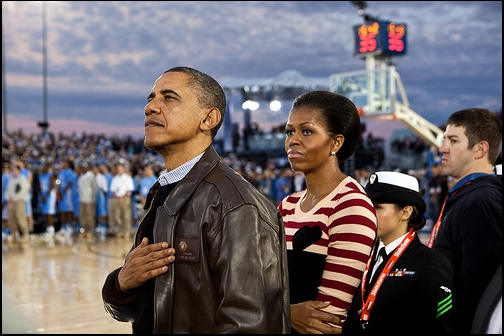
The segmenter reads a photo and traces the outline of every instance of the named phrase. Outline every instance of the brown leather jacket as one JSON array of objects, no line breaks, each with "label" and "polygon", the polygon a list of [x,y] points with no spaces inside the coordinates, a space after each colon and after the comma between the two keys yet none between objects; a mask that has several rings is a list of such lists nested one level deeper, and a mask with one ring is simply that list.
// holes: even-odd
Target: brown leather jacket
[{"label": "brown leather jacket", "polygon": [[[154,333],[248,333],[259,334],[290,333],[290,307],[286,245],[283,221],[275,206],[271,203],[254,187],[228,166],[220,162],[220,157],[211,145],[200,160],[168,196],[163,206],[158,208],[154,226],[154,242],[166,241],[176,249],[176,261],[169,266],[169,271],[155,279],[154,294]],[[136,316],[136,297],[127,298],[125,293],[109,293],[117,289],[117,269],[109,275],[102,291],[105,308],[112,317],[119,321],[132,322]],[[156,181],[147,196],[146,207],[150,205],[159,185]],[[133,248],[140,243],[144,226],[142,220],[137,231]],[[116,297],[123,297],[123,302],[116,301]]]}]

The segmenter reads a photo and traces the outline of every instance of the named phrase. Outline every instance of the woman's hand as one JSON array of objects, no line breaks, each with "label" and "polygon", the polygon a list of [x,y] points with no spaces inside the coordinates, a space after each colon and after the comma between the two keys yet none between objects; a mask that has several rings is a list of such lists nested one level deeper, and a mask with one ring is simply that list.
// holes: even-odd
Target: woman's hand
[{"label": "woman's hand", "polygon": [[[313,301],[308,301],[296,304],[291,304],[291,327],[301,334],[341,334],[342,329],[339,325],[341,321],[337,316],[323,311],[321,309],[328,307],[331,302]],[[329,323],[333,324],[335,326],[331,326]]]}]

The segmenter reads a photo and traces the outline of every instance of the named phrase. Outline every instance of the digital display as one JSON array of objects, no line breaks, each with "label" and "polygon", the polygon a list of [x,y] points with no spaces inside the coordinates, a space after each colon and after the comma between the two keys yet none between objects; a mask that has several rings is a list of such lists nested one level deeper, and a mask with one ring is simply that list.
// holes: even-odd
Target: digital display
[{"label": "digital display", "polygon": [[375,21],[359,25],[353,27],[355,40],[355,47],[354,52],[356,57],[364,57],[369,55],[384,56],[405,55],[407,48],[407,40],[406,36],[407,30],[406,24],[387,21]]}]

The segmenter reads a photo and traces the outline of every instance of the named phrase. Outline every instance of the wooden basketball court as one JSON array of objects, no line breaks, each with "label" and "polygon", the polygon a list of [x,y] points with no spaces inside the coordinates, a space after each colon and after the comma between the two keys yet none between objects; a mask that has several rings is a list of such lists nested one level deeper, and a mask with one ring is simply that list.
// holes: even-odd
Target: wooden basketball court
[{"label": "wooden basketball court", "polygon": [[[108,273],[123,264],[124,259],[131,246],[131,241],[120,240],[113,237],[106,237],[105,241],[87,241],[75,238],[73,244],[56,240],[55,247],[49,247],[42,237],[36,237],[26,248],[2,243],[2,333],[31,333],[54,334],[132,334],[131,324],[116,321],[105,312],[101,296],[101,288]],[[419,236],[424,244],[428,241],[428,232],[420,232]]]},{"label": "wooden basketball court", "polygon": [[20,333],[24,330],[28,333],[59,334],[132,334],[131,324],[116,321],[105,312],[101,296],[101,288],[108,273],[123,264],[124,258],[131,246],[131,241],[119,240],[113,237],[106,237],[105,241],[87,241],[74,237],[74,243],[70,244],[65,241],[56,240],[54,247],[49,247],[43,237],[35,237],[26,248],[2,242],[2,333]]}]

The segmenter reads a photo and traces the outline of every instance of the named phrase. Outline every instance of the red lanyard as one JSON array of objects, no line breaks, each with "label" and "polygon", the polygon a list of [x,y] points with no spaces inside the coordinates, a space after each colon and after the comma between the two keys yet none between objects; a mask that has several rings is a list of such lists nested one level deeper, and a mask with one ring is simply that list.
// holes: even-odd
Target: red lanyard
[{"label": "red lanyard", "polygon": [[[429,248],[433,248],[443,218],[443,212],[448,198],[447,194],[444,201],[437,220],[433,228],[427,245]],[[453,194],[449,197],[453,196],[464,186],[471,183],[471,181],[468,181],[462,186],[453,192]]]},{"label": "red lanyard", "polygon": [[398,246],[381,272],[378,278],[372,288],[365,302],[364,301],[364,297],[366,282],[366,278],[370,267],[371,261],[375,256],[373,255],[368,260],[363,276],[361,283],[362,308],[360,313],[361,315],[360,319],[364,329],[368,322],[370,313],[376,298],[378,292],[384,280],[389,273],[395,263],[404,251],[414,238],[416,233],[413,228],[410,228],[409,232],[404,238],[399,246]]},{"label": "red lanyard", "polygon": [[440,225],[441,225],[443,213],[446,204],[447,198],[448,200],[448,196],[447,194],[444,201],[437,220],[434,226],[433,227],[427,246],[430,248],[433,248],[435,240],[436,240]]}]

